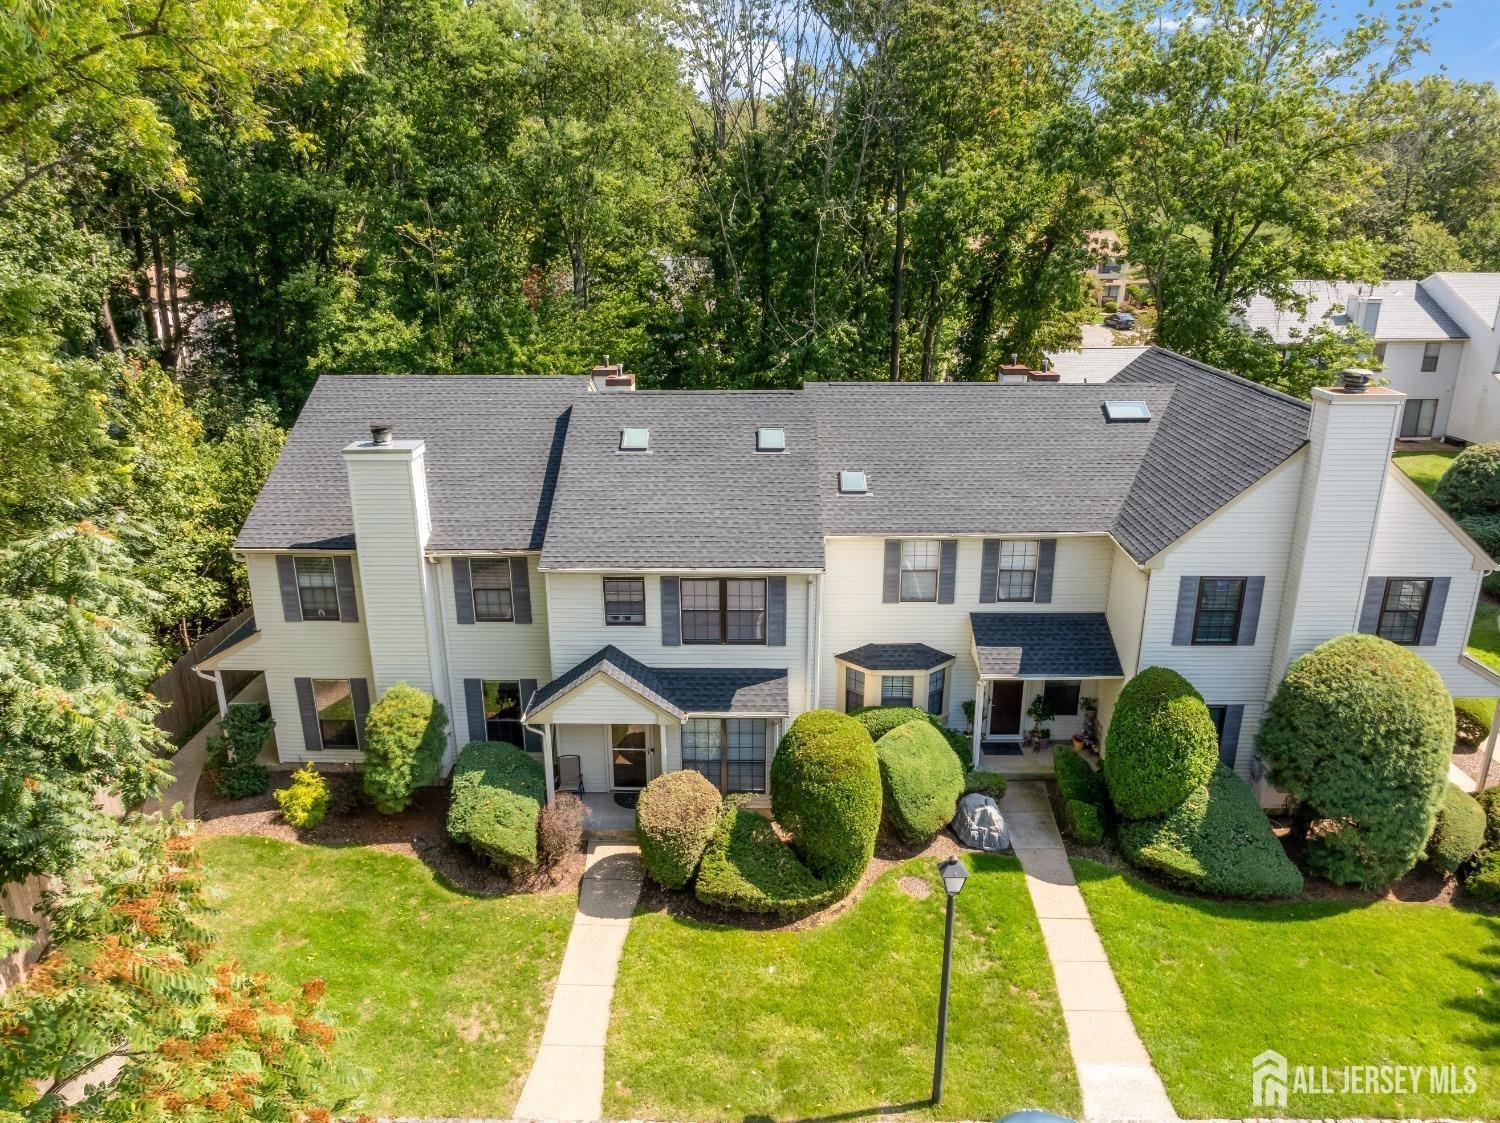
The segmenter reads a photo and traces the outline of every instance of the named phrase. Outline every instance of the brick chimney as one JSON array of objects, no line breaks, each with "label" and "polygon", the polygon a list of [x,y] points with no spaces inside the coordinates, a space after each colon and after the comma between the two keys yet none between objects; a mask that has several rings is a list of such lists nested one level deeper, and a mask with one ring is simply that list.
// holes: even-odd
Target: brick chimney
[{"label": "brick chimney", "polygon": [[606,354],[602,364],[596,365],[592,370],[591,375],[595,391],[609,392],[632,391],[636,389],[635,375],[625,370],[622,364],[611,364]]}]

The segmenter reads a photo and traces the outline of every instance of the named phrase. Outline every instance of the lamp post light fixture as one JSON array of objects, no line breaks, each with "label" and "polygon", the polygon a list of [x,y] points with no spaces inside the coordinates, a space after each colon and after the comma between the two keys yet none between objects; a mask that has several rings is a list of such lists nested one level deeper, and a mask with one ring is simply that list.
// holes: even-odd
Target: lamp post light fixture
[{"label": "lamp post light fixture", "polygon": [[955,902],[968,876],[967,867],[959,857],[951,857],[937,864],[946,894],[946,917],[935,1062],[931,1101],[934,1106],[941,1102],[944,1056],[950,985]]}]

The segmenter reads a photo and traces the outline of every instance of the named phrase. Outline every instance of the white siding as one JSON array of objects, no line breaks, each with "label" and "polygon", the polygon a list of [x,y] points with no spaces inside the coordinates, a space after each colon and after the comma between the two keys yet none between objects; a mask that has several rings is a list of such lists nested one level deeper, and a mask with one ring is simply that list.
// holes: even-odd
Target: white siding
[{"label": "white siding", "polygon": [[1462,341],[1440,343],[1437,370],[1424,373],[1421,368],[1426,343],[1420,342],[1387,343],[1380,377],[1389,388],[1404,393],[1411,399],[1436,399],[1438,403],[1435,416],[1432,436],[1439,439],[1446,434],[1453,397],[1465,346]]},{"label": "white siding", "polygon": [[1116,545],[1112,547],[1112,555],[1106,614],[1112,636],[1126,677],[1132,676],[1139,668],[1140,647],[1148,592],[1149,572],[1139,568],[1126,552]]},{"label": "white siding", "polygon": [[[580,770],[586,793],[604,793],[612,790],[613,782],[610,747],[611,733],[609,723],[591,724],[562,724],[553,727],[555,751],[559,756],[571,754],[580,757]],[[663,729],[656,726],[656,716],[624,723],[652,725],[651,742],[653,748],[649,764],[650,777],[681,768],[680,726],[668,725]],[[772,721],[769,736],[773,737],[776,726]]]},{"label": "white siding", "polygon": [[[824,633],[821,644],[820,689],[824,706],[842,709],[842,680],[833,656],[868,643],[920,642],[957,657],[950,670],[945,721],[951,726],[963,728],[962,702],[975,698],[977,671],[973,661],[969,614],[974,611],[1073,612],[1105,612],[1108,602],[1113,544],[1106,536],[1062,537],[1057,542],[1052,601],[1047,604],[1015,602],[980,604],[979,596],[982,538],[963,538],[958,540],[954,603],[883,603],[884,539],[877,537],[832,538],[826,544],[827,577],[824,583]],[[867,689],[878,695],[878,682],[871,684],[867,675]]]}]

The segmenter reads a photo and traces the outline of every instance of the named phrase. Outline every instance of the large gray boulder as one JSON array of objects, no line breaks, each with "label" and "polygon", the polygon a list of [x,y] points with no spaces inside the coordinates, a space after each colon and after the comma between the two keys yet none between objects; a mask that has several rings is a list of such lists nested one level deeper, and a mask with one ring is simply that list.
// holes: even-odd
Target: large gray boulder
[{"label": "large gray boulder", "polygon": [[961,797],[952,826],[957,837],[965,846],[987,852],[1007,849],[1010,845],[1007,829],[995,799],[987,794],[976,792]]}]

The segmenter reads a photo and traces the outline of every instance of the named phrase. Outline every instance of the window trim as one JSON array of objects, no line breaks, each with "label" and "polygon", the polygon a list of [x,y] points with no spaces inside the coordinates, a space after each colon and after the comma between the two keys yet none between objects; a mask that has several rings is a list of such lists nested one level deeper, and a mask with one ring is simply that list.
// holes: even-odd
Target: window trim
[{"label": "window trim", "polygon": [[[1242,626],[1248,579],[1243,577],[1211,577],[1199,576],[1198,587],[1195,597],[1193,623],[1190,635],[1190,646],[1229,647],[1237,645]],[[1205,590],[1211,582],[1234,582],[1238,584],[1239,594],[1235,608],[1234,621],[1227,640],[1199,639],[1199,625],[1204,609],[1203,603]],[[1210,609],[1215,613],[1223,613],[1225,609]]]},{"label": "window trim", "polygon": [[[342,613],[338,598],[338,575],[333,556],[329,555],[292,555],[294,577],[297,583],[298,603],[302,622],[341,622]],[[332,583],[325,587],[333,594],[333,612],[331,616],[308,615],[308,609],[303,596],[305,590],[316,586],[303,586],[301,578],[301,566],[305,563],[322,563],[328,566],[328,574]]]},{"label": "window trim", "polygon": [[[1018,539],[1002,539],[996,556],[995,597],[997,603],[1034,603],[1036,599],[1036,579],[1040,568],[1041,540],[1032,538],[1020,538]],[[1032,548],[1032,564],[1028,569],[1006,568],[1004,563],[1006,546],[1014,544],[1029,544]],[[1007,573],[1029,573],[1031,577],[1031,588],[1030,595],[1023,597],[1008,597],[1003,593],[1004,579]]]},{"label": "window trim", "polygon": [[1442,346],[1441,342],[1431,341],[1425,343],[1420,365],[1420,373],[1431,373],[1437,371],[1441,358]]},{"label": "window trim", "polygon": [[[512,559],[508,557],[478,557],[469,559],[469,594],[473,619],[477,623],[507,623],[515,621],[515,592],[512,565]],[[493,615],[481,614],[478,598],[476,594],[481,591],[503,591],[509,593],[510,609],[509,615]],[[505,586],[495,589],[481,588],[476,581],[476,566],[482,566],[487,570],[492,568],[496,572],[503,570],[505,577]]]},{"label": "window trim", "polygon": [[[928,671],[926,708],[928,713],[941,717],[945,716],[946,711],[945,707],[948,683],[948,670],[952,663],[946,663]],[[935,680],[940,681],[940,685],[937,693],[937,709],[933,709],[933,685]]]},{"label": "window trim", "polygon": [[[678,625],[681,644],[685,646],[768,646],[769,582],[766,577],[683,577],[679,583],[678,611],[679,615]],[[748,640],[730,640],[729,633],[728,585],[730,581],[757,582],[762,588],[763,600],[761,638]],[[682,587],[691,581],[718,582],[718,608],[719,624],[717,640],[689,640],[684,615],[689,610],[686,606],[687,599]]]},{"label": "window trim", "polygon": [[[718,727],[718,748],[719,780],[715,785],[721,795],[739,794],[764,795],[769,793],[769,771],[774,750],[771,736],[770,719],[762,717],[744,717],[731,714],[709,715],[698,714],[690,717],[683,724],[683,744],[679,753],[682,770],[699,771],[689,763],[686,748],[686,732],[688,724],[699,721],[716,723]],[[729,734],[728,725],[730,721],[758,722],[761,728],[762,753],[760,785],[759,789],[735,789],[732,793],[728,786],[729,764]]]},{"label": "window trim", "polygon": [[[942,539],[934,538],[898,538],[897,595],[897,603],[938,603],[940,598],[942,577]],[[933,565],[931,569],[917,569],[907,570],[905,563],[907,543],[917,543],[930,544],[933,548]],[[932,593],[930,597],[906,597],[904,577],[908,572],[933,575]]]},{"label": "window trim", "polygon": [[[913,706],[915,701],[915,675],[910,673],[890,672],[881,672],[881,706]],[[893,700],[887,694],[887,683],[904,679],[909,687],[905,694],[904,700],[900,698]]]},{"label": "window trim", "polygon": [[[310,679],[319,737],[318,751],[346,751],[360,749],[359,718],[354,709],[354,697],[352,680],[343,677],[327,678],[314,678]],[[331,682],[343,684],[351,715],[349,722],[352,744],[329,744],[324,735],[322,709],[317,706],[318,684]]]},{"label": "window trim", "polygon": [[[844,705],[846,713],[853,713],[865,707],[866,689],[866,672],[861,668],[857,668],[845,663],[844,668]],[[857,707],[850,708],[850,675],[858,676],[859,682],[859,703]]]},{"label": "window trim", "polygon": [[[1401,646],[1414,647],[1422,646],[1422,638],[1431,602],[1433,579],[1429,577],[1392,577],[1386,579],[1379,611],[1376,618],[1376,636]],[[1424,587],[1421,606],[1418,612],[1413,638],[1409,640],[1396,639],[1384,633],[1385,620],[1393,590],[1398,586],[1406,583],[1421,583]],[[1400,609],[1395,611],[1406,613],[1411,610]]]},{"label": "window trim", "polygon": [[[646,595],[646,580],[644,576],[631,576],[607,575],[601,578],[601,594],[603,602],[604,624],[609,627],[645,627],[648,614]],[[609,587],[611,582],[632,582],[640,584],[640,618],[629,620],[611,620]]]}]

